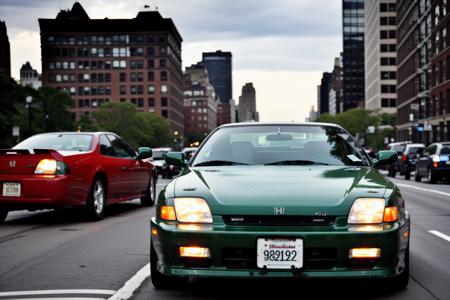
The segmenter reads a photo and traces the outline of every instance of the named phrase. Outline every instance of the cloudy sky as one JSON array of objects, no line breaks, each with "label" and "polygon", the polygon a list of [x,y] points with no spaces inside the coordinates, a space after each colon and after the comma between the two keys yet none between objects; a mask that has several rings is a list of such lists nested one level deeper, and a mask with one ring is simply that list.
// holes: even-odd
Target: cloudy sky
[{"label": "cloudy sky", "polygon": [[[243,85],[247,82],[253,82],[257,93],[257,106],[262,121],[304,121],[312,105],[316,105],[316,91],[323,71],[331,71],[334,59],[342,49],[341,26],[341,0],[335,0],[176,0],[130,0],[126,1],[106,0],[79,0],[91,18],[133,18],[145,4],[158,8],[162,15],[173,19],[184,40],[183,45],[183,65],[186,66],[201,60],[201,52],[220,50],[233,52],[233,97],[238,100]],[[27,60],[40,72],[41,68],[38,18],[54,18],[60,9],[69,9],[73,4],[74,0],[0,0],[0,20],[6,21],[11,48],[12,75],[18,80],[20,66]]]}]

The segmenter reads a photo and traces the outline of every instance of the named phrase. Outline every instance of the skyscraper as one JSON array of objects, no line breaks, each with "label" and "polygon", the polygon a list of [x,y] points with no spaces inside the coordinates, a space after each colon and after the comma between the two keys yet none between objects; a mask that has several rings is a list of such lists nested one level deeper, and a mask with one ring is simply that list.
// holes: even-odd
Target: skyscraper
[{"label": "skyscraper", "polygon": [[372,110],[379,110],[386,113],[396,113],[396,82],[397,74],[396,56],[397,58],[396,47],[397,43],[396,36],[396,0],[381,0],[377,1],[365,1],[365,20],[366,20],[365,33],[365,108]]},{"label": "skyscraper", "polygon": [[211,83],[214,87],[217,95],[220,99],[221,102],[228,103],[232,97],[232,56],[231,52],[222,52],[220,49],[215,52],[204,52],[202,55],[202,61],[203,65],[207,68],[209,77]]},{"label": "skyscraper", "polygon": [[10,54],[10,45],[7,33],[6,23],[1,21],[0,22],[0,74],[3,74],[9,77],[11,76]]},{"label": "skyscraper", "polygon": [[364,106],[364,95],[365,91],[364,86],[364,0],[342,0],[343,22],[343,111],[360,106]]},{"label": "skyscraper", "polygon": [[321,81],[321,85],[319,85],[318,90],[319,95],[318,96],[318,111],[319,115],[326,113],[329,113],[329,93],[331,88],[332,78],[332,73],[326,72],[324,72]]},{"label": "skyscraper", "polygon": [[242,93],[239,98],[238,111],[239,118],[239,122],[259,121],[259,114],[256,110],[256,91],[252,83],[246,83],[242,88]]},{"label": "skyscraper", "polygon": [[171,18],[163,18],[158,11],[141,11],[133,19],[91,19],[79,3],[75,2],[71,10],[60,11],[55,19],[40,19],[42,59],[42,82],[44,86],[50,86],[67,91],[76,101],[75,113],[79,116],[96,110],[101,103],[110,101],[131,102],[142,112],[153,112],[168,119],[173,130],[183,132],[184,123],[183,116],[183,81],[181,65],[181,47],[182,39]]}]

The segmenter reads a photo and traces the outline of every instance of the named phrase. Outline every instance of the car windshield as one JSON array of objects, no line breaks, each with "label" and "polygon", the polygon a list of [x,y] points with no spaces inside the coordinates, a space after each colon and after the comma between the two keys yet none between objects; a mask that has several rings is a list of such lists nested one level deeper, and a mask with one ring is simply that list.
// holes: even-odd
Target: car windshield
[{"label": "car windshield", "polygon": [[90,134],[39,134],[31,137],[21,142],[12,148],[15,149],[53,149],[61,152],[68,151],[80,151],[78,152],[90,151],[92,147],[92,142],[93,136]]},{"label": "car windshield", "polygon": [[165,154],[168,152],[164,151],[153,151],[153,160],[164,160],[165,156]]},{"label": "car windshield", "polygon": [[443,146],[440,153],[443,154],[450,154],[450,144],[445,144],[441,145]]},{"label": "car windshield", "polygon": [[362,148],[356,144],[351,136],[340,128],[327,126],[291,125],[253,125],[249,126],[224,127],[213,133],[199,150],[197,155],[191,165],[196,166],[237,165],[326,165],[371,166],[370,160]]},{"label": "car windshield", "polygon": [[392,150],[398,152],[396,153],[401,153],[405,150],[406,146],[405,144],[402,144],[398,145],[394,145],[392,148]]},{"label": "car windshield", "polygon": [[419,151],[424,149],[424,147],[411,147],[408,149],[408,153],[411,154],[417,154]]}]

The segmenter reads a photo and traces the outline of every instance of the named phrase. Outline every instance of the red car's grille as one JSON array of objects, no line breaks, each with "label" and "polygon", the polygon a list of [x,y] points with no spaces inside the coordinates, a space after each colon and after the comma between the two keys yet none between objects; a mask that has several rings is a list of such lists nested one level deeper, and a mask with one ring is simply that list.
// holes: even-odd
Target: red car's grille
[{"label": "red car's grille", "polygon": [[335,223],[336,217],[332,216],[321,217],[311,216],[297,216],[255,215],[238,215],[234,216],[223,216],[224,224],[235,226],[330,226]]}]

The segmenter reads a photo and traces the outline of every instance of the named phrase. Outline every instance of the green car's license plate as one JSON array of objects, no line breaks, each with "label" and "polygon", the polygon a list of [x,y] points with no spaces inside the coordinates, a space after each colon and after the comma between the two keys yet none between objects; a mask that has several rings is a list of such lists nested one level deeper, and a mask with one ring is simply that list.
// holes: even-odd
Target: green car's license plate
[{"label": "green car's license plate", "polygon": [[257,268],[278,269],[294,269],[302,268],[303,264],[303,239],[282,239],[260,238],[257,241]]}]

